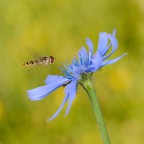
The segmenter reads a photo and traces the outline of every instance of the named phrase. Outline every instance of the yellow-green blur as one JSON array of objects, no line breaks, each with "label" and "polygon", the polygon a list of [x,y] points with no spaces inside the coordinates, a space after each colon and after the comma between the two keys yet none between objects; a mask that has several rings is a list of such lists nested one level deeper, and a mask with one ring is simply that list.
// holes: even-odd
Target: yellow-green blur
[{"label": "yellow-green blur", "polygon": [[[111,58],[116,57],[127,51],[128,55],[123,58],[116,63],[106,67],[96,73],[94,78],[96,91],[106,124],[110,139],[112,144],[143,144],[144,134],[144,58],[144,1],[128,0],[124,1],[120,0],[60,0],[0,0],[0,144],[103,144],[102,139],[98,127],[95,120],[94,113],[87,95],[79,85],[77,94],[69,114],[64,118],[65,108],[52,122],[46,122],[56,111],[60,105],[64,95],[64,87],[60,88],[41,101],[34,102],[29,100],[26,91],[39,86],[44,85],[44,81],[48,74],[60,74],[58,67],[67,62],[71,62],[72,58],[77,55],[78,51],[85,43],[85,40],[88,36],[93,41],[96,49],[98,42],[98,36],[100,32],[105,32],[112,33],[113,29],[117,28],[117,38],[119,43],[117,52],[115,52]],[[51,55],[56,58],[55,63],[47,67],[43,66],[33,67],[30,69],[25,68],[22,64],[42,56],[49,56]]]}]

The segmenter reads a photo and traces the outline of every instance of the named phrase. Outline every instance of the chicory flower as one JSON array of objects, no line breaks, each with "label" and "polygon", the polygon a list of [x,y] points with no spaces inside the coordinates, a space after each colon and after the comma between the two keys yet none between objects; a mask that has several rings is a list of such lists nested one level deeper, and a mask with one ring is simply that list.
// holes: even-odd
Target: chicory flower
[{"label": "chicory flower", "polygon": [[[79,50],[78,54],[78,58],[74,58],[71,64],[64,65],[64,68],[61,68],[63,75],[59,76],[60,75],[48,75],[48,76],[45,81],[46,85],[36,88],[27,91],[29,98],[33,101],[41,100],[47,96],[52,92],[58,88],[62,86],[65,86],[65,96],[59,108],[55,114],[50,118],[50,120],[54,119],[60,112],[65,104],[68,100],[68,106],[66,110],[66,115],[68,114],[73,101],[75,98],[78,84],[81,84],[82,81],[85,76],[91,75],[98,70],[107,65],[112,64],[116,62],[124,56],[127,54],[125,53],[120,56],[113,59],[107,59],[117,50],[118,44],[116,37],[116,30],[114,30],[112,35],[105,32],[100,33],[99,38],[97,51],[95,53],[93,44],[91,40],[87,38],[86,41],[86,45],[87,45],[89,49],[88,51],[83,47]],[[112,50],[111,51],[111,52],[108,51]],[[109,54],[106,53],[110,52],[109,53]]]}]

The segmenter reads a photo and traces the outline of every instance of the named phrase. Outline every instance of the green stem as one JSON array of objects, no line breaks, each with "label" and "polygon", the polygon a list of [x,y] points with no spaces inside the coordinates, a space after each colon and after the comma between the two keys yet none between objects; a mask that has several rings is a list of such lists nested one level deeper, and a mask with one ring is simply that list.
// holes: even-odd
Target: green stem
[{"label": "green stem", "polygon": [[80,81],[80,83],[87,93],[89,97],[94,111],[97,121],[99,128],[101,132],[104,143],[105,144],[110,144],[109,136],[108,135],[105,124],[101,111],[98,101],[95,90],[94,86],[92,82],[92,74],[88,74],[90,75],[83,75],[82,81]]}]

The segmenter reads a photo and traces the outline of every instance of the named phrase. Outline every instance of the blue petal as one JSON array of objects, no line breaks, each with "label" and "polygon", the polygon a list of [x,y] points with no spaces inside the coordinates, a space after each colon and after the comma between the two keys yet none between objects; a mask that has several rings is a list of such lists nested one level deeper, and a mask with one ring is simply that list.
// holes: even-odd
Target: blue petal
[{"label": "blue petal", "polygon": [[107,60],[102,62],[102,67],[106,65],[112,64],[116,62],[128,53],[124,53],[124,54],[116,58],[111,60]]},{"label": "blue petal", "polygon": [[103,56],[104,58],[104,56],[108,51],[110,48],[112,44],[110,44],[112,43],[108,44],[107,49],[106,47],[105,52],[104,50],[101,56]]},{"label": "blue petal", "polygon": [[81,57],[85,57],[87,53],[86,49],[83,47],[79,50],[78,54],[80,58]]},{"label": "blue petal", "polygon": [[73,70],[73,74],[76,75],[81,73],[82,69],[81,67],[74,67]]},{"label": "blue petal", "polygon": [[105,51],[106,51],[108,43],[108,38],[107,33],[103,32],[105,33],[100,33],[99,38],[98,47],[98,51],[101,56],[102,56]]},{"label": "blue petal", "polygon": [[[105,50],[104,52],[103,50],[102,56],[103,56],[107,53],[111,46],[112,45],[111,42],[110,43]],[[116,37],[116,29],[114,29],[113,32],[113,37]]]},{"label": "blue petal", "polygon": [[67,107],[66,114],[68,114],[69,110],[74,99],[76,94],[77,83],[77,79],[74,80],[69,84],[66,86],[65,93],[66,95],[63,101],[62,102],[62,103],[57,111],[48,121],[49,121],[55,118],[60,112],[64,106],[64,105],[68,99],[69,97],[68,109]]},{"label": "blue petal", "polygon": [[78,54],[79,60],[79,64],[82,66],[86,63],[88,58],[88,54],[85,48],[83,47],[82,47],[79,52]]},{"label": "blue petal", "polygon": [[65,90],[65,94],[68,95],[69,95],[68,106],[68,108],[66,110],[66,114],[64,115],[67,115],[68,114],[73,101],[75,97],[77,88],[78,80],[76,79],[74,79],[71,83],[66,86]]},{"label": "blue petal", "polygon": [[76,58],[74,58],[72,63],[76,66],[79,66],[79,64]]},{"label": "blue petal", "polygon": [[79,64],[76,58],[74,58],[71,65],[70,64],[72,71],[73,69],[74,68],[79,66]]},{"label": "blue petal", "polygon": [[64,105],[66,102],[69,96],[68,93],[64,98],[59,108],[56,112],[48,121],[49,121],[55,118],[61,111],[64,106]]},{"label": "blue petal", "polygon": [[111,45],[112,45],[112,49],[111,53],[103,57],[103,61],[104,60],[111,56],[116,50],[118,46],[118,44],[117,40],[113,35],[109,34],[107,34],[109,39],[110,39]]},{"label": "blue petal", "polygon": [[90,72],[93,72],[97,70],[101,67],[102,63],[102,58],[98,52],[94,55],[94,56],[92,60],[92,63],[90,68],[88,69],[92,71]]},{"label": "blue petal", "polygon": [[116,27],[113,31],[113,36],[116,37]]},{"label": "blue petal", "polygon": [[86,66],[89,67],[90,66],[92,57],[92,53],[89,53],[88,65]]},{"label": "blue petal", "polygon": [[71,73],[73,71],[73,67],[70,65],[69,64],[66,68],[69,73]]},{"label": "blue petal", "polygon": [[[81,69],[81,67],[79,65],[78,61],[75,59],[73,59],[73,61],[71,65],[70,64],[71,68],[71,71],[74,75],[80,73]],[[82,61],[81,63],[83,63]]]},{"label": "blue petal", "polygon": [[93,45],[92,41],[88,38],[86,39],[86,43],[89,48],[89,52],[92,53],[93,53]]},{"label": "blue petal", "polygon": [[27,92],[30,99],[34,101],[41,100],[42,99],[55,90],[59,87],[66,83],[67,81],[68,83],[68,79],[62,78],[64,79],[60,80],[48,85],[39,87],[37,88],[31,89],[33,90],[28,90]]},{"label": "blue petal", "polygon": [[96,69],[93,65],[93,67],[91,67],[85,70],[84,72],[86,73],[90,72],[94,72],[100,68]]},{"label": "blue petal", "polygon": [[54,83],[58,81],[61,81],[65,79],[65,80],[67,79],[61,76],[55,75],[48,75],[48,76],[45,81],[45,82],[47,85],[50,84]]}]

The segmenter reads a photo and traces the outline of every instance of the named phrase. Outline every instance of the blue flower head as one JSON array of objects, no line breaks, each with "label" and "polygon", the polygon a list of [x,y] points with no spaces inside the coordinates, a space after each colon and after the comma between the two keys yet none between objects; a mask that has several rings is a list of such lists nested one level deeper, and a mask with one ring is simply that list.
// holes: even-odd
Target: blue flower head
[{"label": "blue flower head", "polygon": [[[99,38],[97,51],[94,54],[93,45],[93,44],[91,40],[87,38],[86,41],[86,45],[87,45],[89,49],[88,51],[83,47],[79,50],[78,54],[78,58],[74,58],[71,64],[64,65],[64,68],[61,69],[63,73],[63,75],[62,76],[54,75],[50,75],[46,78],[45,82],[46,84],[47,85],[36,88],[27,91],[29,98],[34,101],[40,100],[42,99],[58,88],[62,86],[65,86],[65,96],[58,110],[57,111],[49,120],[53,119],[59,114],[63,107],[67,100],[68,102],[68,106],[66,110],[66,115],[68,114],[73,101],[76,95],[77,87],[81,80],[83,74],[86,74],[95,72],[105,66],[116,62],[124,56],[127,54],[125,53],[118,57],[117,58],[108,60],[108,59],[116,50],[118,46],[118,43],[116,37],[116,30],[114,30],[112,35],[105,32],[100,33]],[[112,51],[108,54],[106,53],[111,50]]]}]

